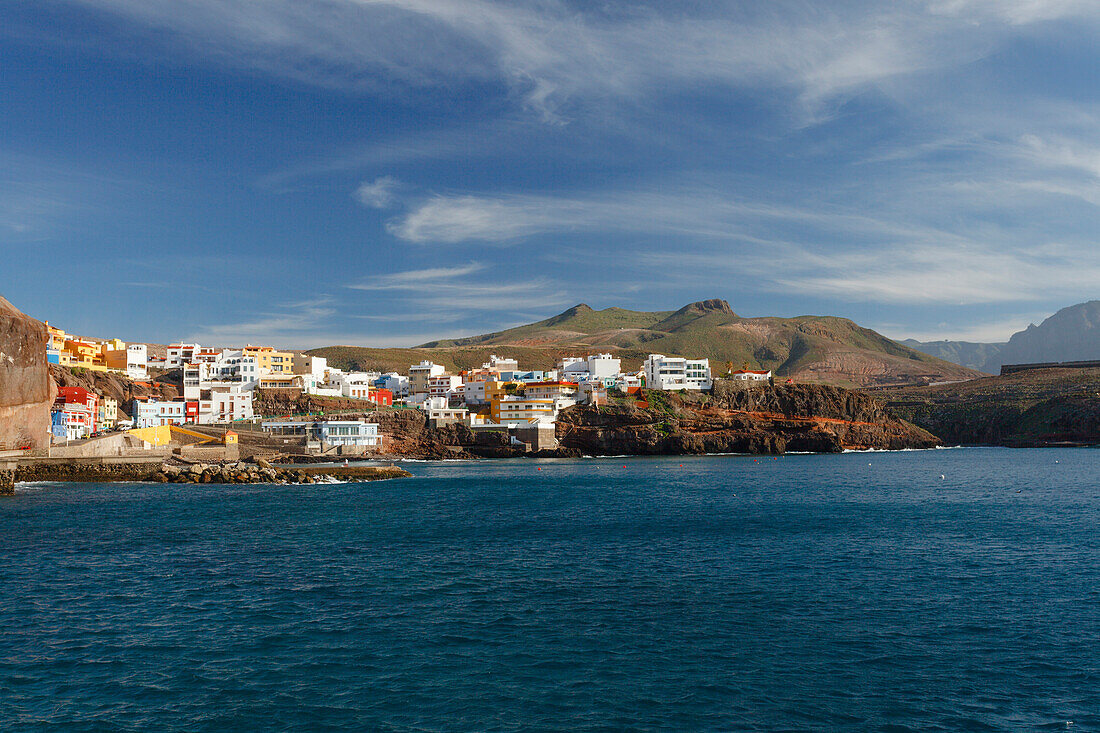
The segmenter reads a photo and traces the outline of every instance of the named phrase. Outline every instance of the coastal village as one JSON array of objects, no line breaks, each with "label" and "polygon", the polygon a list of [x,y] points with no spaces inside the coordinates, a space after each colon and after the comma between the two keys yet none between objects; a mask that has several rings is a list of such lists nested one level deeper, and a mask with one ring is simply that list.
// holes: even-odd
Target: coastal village
[{"label": "coastal village", "polygon": [[[209,347],[194,343],[174,343],[155,356],[147,344],[80,338],[47,323],[46,362],[71,369],[113,373],[139,383],[176,370],[182,377],[182,394],[177,398],[137,397],[122,406],[110,397],[76,385],[61,387],[51,413],[52,441],[63,445],[110,431],[124,430],[144,439],[157,434],[157,429],[184,425],[258,428],[271,435],[301,437],[315,453],[368,454],[383,449],[384,438],[377,423],[323,414],[271,416],[254,409],[257,395],[269,390],[284,395],[306,395],[362,402],[362,411],[390,408],[421,409],[432,428],[458,423],[473,430],[522,431],[552,435],[560,411],[574,405],[600,405],[613,396],[633,395],[642,390],[706,392],[714,384],[710,361],[650,353],[638,371],[623,370],[621,360],[608,352],[565,357],[551,370],[527,370],[516,359],[493,355],[478,368],[449,373],[444,366],[426,360],[409,366],[406,372],[346,371],[329,365],[325,358],[269,346]],[[773,378],[770,371],[727,369],[726,378],[752,383],[767,383]]]}]

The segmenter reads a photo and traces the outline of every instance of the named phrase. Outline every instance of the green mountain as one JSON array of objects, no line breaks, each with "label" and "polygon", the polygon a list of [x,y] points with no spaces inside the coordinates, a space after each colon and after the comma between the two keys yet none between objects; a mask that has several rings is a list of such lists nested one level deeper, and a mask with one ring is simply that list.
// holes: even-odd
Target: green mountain
[{"label": "green mountain", "polygon": [[595,310],[583,303],[542,321],[498,332],[457,339],[434,341],[412,349],[369,349],[343,346],[315,349],[308,353],[327,357],[335,367],[406,371],[409,365],[428,358],[455,370],[480,366],[492,353],[517,358],[525,368],[551,368],[561,356],[610,351],[623,360],[624,368],[636,369],[650,352],[710,359],[715,374],[723,373],[728,366],[772,369],[779,377],[849,386],[919,383],[971,379],[980,373],[917,351],[843,318],[824,316],[802,316],[794,318],[741,318],[724,300],[714,299],[689,304],[676,311],[643,312],[614,308]]}]

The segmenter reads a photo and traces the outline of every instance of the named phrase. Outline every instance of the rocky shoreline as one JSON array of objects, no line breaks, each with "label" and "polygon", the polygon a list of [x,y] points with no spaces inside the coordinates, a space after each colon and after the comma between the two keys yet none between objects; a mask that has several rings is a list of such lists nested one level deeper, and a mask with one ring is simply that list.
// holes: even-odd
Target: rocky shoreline
[{"label": "rocky shoreline", "polygon": [[343,480],[370,481],[409,477],[410,473],[396,466],[304,466],[286,467],[274,465],[263,459],[251,462],[199,463],[134,461],[126,462],[65,461],[26,462],[4,472],[0,477],[0,493],[12,493],[16,482],[134,482],[208,484],[302,484],[329,483]]}]

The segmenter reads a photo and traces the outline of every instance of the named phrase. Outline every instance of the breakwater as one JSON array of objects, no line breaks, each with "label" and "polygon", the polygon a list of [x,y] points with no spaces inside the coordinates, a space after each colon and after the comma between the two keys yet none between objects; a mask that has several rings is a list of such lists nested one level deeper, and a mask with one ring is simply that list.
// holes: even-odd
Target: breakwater
[{"label": "breakwater", "polygon": [[309,466],[287,467],[275,466],[261,459],[255,462],[215,463],[162,463],[158,461],[53,461],[47,460],[19,463],[0,470],[0,492],[11,493],[16,482],[105,482],[138,481],[164,483],[236,484],[257,483],[315,483],[329,478],[359,481],[368,481],[407,477],[412,475],[397,466]]}]

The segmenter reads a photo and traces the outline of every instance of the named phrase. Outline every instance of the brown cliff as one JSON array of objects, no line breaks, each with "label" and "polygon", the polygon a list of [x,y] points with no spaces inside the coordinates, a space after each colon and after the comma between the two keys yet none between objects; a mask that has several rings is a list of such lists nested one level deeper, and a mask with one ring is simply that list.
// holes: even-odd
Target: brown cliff
[{"label": "brown cliff", "polygon": [[729,382],[717,382],[712,395],[647,391],[640,400],[597,407],[573,407],[562,412],[558,419],[558,439],[563,449],[598,455],[650,454],[747,453],[779,454],[790,451],[839,452],[848,449],[883,449],[930,448],[940,444],[936,436],[887,415],[877,401],[867,395],[835,387],[816,385],[791,385],[742,387]]},{"label": "brown cliff", "polygon": [[11,449],[27,448],[36,449],[48,447],[50,437],[50,408],[56,395],[56,390],[49,375],[46,353],[47,332],[44,324],[23,314],[4,298],[0,296],[0,447]]}]

